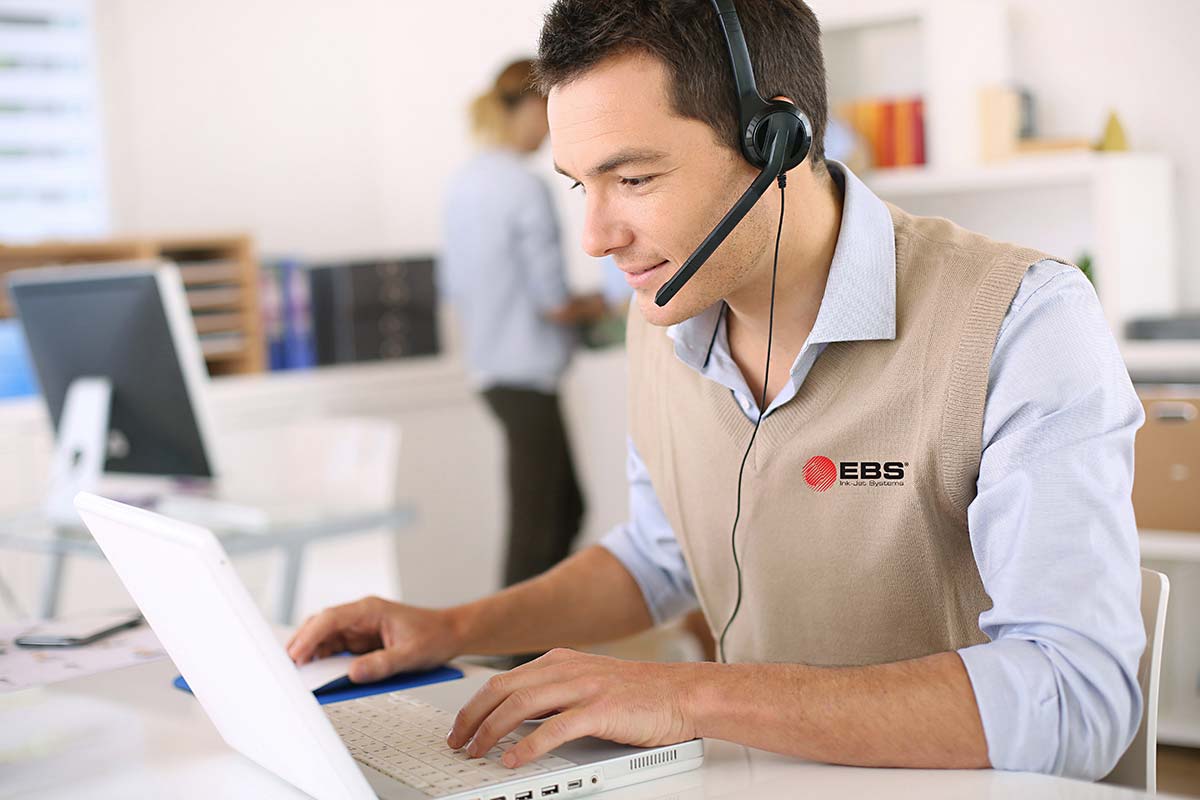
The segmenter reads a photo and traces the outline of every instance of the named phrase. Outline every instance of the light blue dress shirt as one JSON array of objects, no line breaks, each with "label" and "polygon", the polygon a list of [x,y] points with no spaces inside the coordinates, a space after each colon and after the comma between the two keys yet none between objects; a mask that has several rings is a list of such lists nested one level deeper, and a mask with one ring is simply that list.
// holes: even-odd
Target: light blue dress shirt
[{"label": "light blue dress shirt", "polygon": [[[1135,734],[1143,707],[1136,671],[1145,640],[1140,615],[1139,549],[1131,500],[1134,437],[1145,416],[1091,284],[1078,269],[1043,260],[1028,269],[1001,326],[990,366],[976,497],[967,510],[974,557],[993,605],[978,621],[990,642],[959,650],[975,692],[993,767],[1093,779],[1106,775]],[[792,367],[790,380],[769,406],[763,424],[768,425],[771,411],[791,401],[828,342],[895,338],[895,233],[886,205],[843,165],[830,161],[831,170],[844,186],[842,224],[823,298],[813,329]],[[630,520],[601,541],[633,574],[656,621],[664,621],[696,606],[693,580],[640,457],[630,440],[627,467],[630,489]],[[757,400],[731,358],[720,304],[667,330],[682,361],[725,388],[751,421],[758,416]]]},{"label": "light blue dress shirt", "polygon": [[473,380],[480,387],[504,386],[554,392],[570,359],[576,336],[571,328],[548,320],[546,314],[564,305],[569,297],[557,218],[548,187],[515,152],[496,149],[478,153],[453,176],[448,186],[444,211],[443,252],[438,271],[439,291],[454,307],[464,334],[466,356]]}]

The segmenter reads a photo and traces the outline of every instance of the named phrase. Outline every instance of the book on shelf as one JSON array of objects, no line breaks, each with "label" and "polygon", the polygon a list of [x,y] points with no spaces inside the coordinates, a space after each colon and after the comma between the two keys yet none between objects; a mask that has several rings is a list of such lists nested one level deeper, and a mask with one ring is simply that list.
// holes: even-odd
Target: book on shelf
[{"label": "book on shelf", "polygon": [[400,259],[368,260],[317,265],[309,269],[313,331],[318,364],[329,364],[431,355],[440,352],[433,258]]},{"label": "book on shelf", "polygon": [[926,164],[924,122],[924,101],[919,97],[888,99],[864,99],[842,104],[836,111],[838,118],[856,132],[862,143],[862,148],[872,168],[885,168],[922,165]]},{"label": "book on shelf", "polygon": [[268,354],[268,369],[273,370],[302,369],[317,364],[313,337],[309,282],[302,263],[294,259],[279,259],[263,268],[260,296]]}]

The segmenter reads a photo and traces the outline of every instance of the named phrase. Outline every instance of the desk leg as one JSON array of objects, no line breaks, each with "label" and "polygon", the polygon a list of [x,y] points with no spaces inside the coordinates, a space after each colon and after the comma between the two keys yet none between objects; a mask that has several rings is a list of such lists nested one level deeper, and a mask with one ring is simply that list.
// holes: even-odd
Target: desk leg
[{"label": "desk leg", "polygon": [[50,619],[56,616],[60,598],[62,578],[67,554],[60,552],[48,553],[48,562],[43,576],[41,596],[37,616],[41,619]]},{"label": "desk leg", "polygon": [[276,606],[276,620],[278,624],[292,625],[298,586],[299,576],[302,565],[304,544],[285,546],[284,551],[284,571]]}]

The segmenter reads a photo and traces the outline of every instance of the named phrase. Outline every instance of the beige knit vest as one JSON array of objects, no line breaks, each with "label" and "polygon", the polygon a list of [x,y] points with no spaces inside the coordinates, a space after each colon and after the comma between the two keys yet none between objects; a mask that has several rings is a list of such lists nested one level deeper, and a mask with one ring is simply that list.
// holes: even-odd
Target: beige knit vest
[{"label": "beige knit vest", "polygon": [[[887,663],[985,642],[977,617],[990,606],[972,552],[965,511],[974,496],[982,445],[982,423],[991,356],[1001,322],[1028,267],[1047,256],[990,240],[940,219],[914,217],[891,206],[896,248],[896,339],[829,343],[793,399],[764,419],[746,467],[737,537],[744,589],[741,609],[725,640],[728,661],[783,662],[830,666]],[[727,390],[678,360],[665,330],[647,325],[634,308],[628,330],[631,435],[693,575],[700,603],[714,635],[719,635],[734,607],[737,579],[730,546],[738,468],[754,426]]]}]

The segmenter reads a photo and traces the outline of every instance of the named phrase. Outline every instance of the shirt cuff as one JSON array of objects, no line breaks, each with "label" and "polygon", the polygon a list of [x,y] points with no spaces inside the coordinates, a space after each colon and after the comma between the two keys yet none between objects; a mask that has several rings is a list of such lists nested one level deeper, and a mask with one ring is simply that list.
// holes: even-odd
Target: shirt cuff
[{"label": "shirt cuff", "polygon": [[999,639],[959,650],[973,688],[987,743],[989,759],[995,769],[1057,774],[1060,770],[1058,755],[1060,750],[1058,689],[1052,664],[1036,643],[1021,639]]},{"label": "shirt cuff", "polygon": [[695,607],[696,600],[693,594],[677,584],[666,570],[661,567],[642,549],[638,540],[632,535],[628,525],[620,525],[604,536],[598,543],[617,558],[638,584],[655,625],[664,623]]}]

